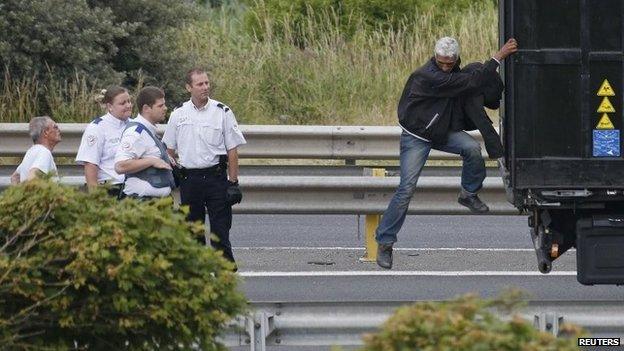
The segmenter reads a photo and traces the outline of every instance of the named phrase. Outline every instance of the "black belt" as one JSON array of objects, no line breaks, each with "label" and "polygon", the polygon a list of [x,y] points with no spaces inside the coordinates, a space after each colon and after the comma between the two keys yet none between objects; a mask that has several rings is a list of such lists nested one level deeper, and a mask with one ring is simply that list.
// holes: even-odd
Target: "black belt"
[{"label": "black belt", "polygon": [[153,196],[140,196],[136,194],[125,195],[126,198],[131,198],[143,201],[148,201],[154,199],[158,199],[161,197]]},{"label": "black belt", "polygon": [[114,184],[107,186],[107,192],[110,196],[120,198],[120,195],[124,193],[122,191],[124,183],[119,183],[121,184]]},{"label": "black belt", "polygon": [[221,165],[219,164],[206,168],[181,168],[181,173],[185,176],[204,176],[208,175],[209,176],[220,175],[222,171]]}]

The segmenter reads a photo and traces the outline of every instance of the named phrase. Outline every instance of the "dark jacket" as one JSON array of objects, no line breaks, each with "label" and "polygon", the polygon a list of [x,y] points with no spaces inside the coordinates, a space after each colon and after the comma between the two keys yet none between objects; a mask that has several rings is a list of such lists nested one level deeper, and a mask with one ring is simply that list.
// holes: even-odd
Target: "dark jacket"
[{"label": "dark jacket", "polygon": [[457,97],[474,93],[482,86],[487,74],[495,71],[499,64],[492,58],[479,68],[469,72],[462,72],[459,67],[459,61],[453,70],[447,73],[441,70],[435,62],[435,58],[431,58],[426,64],[411,74],[406,84],[399,102],[398,110],[399,124],[409,132],[436,143],[445,143],[447,138],[453,114],[461,114],[461,103]]},{"label": "dark jacket", "polygon": [[[499,158],[503,156],[503,148],[500,137],[492,125],[492,122],[487,115],[483,107],[494,109],[498,109],[500,105],[500,100],[504,89],[504,85],[498,73],[487,71],[482,87],[474,94],[463,98],[464,122],[465,130],[471,130],[478,129],[483,137],[486,150],[490,158],[495,159]],[[483,64],[479,63],[472,63],[463,67],[462,72],[469,72],[482,69]]]},{"label": "dark jacket", "polygon": [[[504,89],[504,85],[500,76],[496,71],[493,72],[487,71],[482,87],[478,89],[474,95],[483,95],[483,105],[489,109],[495,110],[500,107],[500,102]],[[469,73],[476,70],[482,70],[483,64],[479,62],[474,62],[463,67],[461,71],[464,72]],[[466,116],[466,130],[473,130],[477,129],[468,116]]]}]

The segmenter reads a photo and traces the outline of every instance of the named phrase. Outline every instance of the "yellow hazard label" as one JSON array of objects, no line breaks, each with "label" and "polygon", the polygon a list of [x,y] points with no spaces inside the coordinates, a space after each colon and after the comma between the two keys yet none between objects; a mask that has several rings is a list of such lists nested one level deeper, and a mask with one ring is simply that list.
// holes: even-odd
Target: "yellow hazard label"
[{"label": "yellow hazard label", "polygon": [[595,130],[596,129],[614,129],[614,125],[613,124],[606,113],[604,113],[596,126]]},{"label": "yellow hazard label", "polygon": [[600,87],[597,92],[597,96],[615,96],[615,93],[607,79],[605,79]]},{"label": "yellow hazard label", "polygon": [[609,100],[608,97],[604,97],[600,105],[597,110],[598,113],[612,113],[616,112],[613,106]]}]

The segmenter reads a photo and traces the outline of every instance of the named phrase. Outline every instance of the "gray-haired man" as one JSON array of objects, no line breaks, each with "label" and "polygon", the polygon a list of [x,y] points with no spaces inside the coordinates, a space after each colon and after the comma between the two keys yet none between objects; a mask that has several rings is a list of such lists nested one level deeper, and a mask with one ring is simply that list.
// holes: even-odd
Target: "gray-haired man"
[{"label": "gray-haired man", "polygon": [[57,172],[57,168],[54,161],[51,153],[56,145],[61,141],[61,134],[58,126],[49,116],[42,116],[40,117],[34,117],[29,124],[29,133],[32,139],[35,144],[27,151],[21,163],[11,177],[11,184],[17,184],[32,179],[42,174],[52,174]]},{"label": "gray-haired man", "polygon": [[517,42],[512,38],[488,61],[477,69],[467,72],[460,72],[459,46],[455,38],[443,37],[436,42],[434,56],[423,66],[410,75],[399,102],[398,111],[399,124],[403,130],[400,141],[400,184],[389,204],[376,231],[376,239],[378,243],[377,262],[379,266],[389,269],[392,267],[392,246],[397,239],[397,234],[404,222],[410,201],[415,191],[418,178],[432,148],[443,151],[461,155],[463,159],[462,189],[457,202],[476,213],[485,213],[490,209],[476,196],[485,178],[485,163],[481,155],[480,144],[463,130],[461,121],[464,119],[460,97],[476,92],[482,87],[488,74],[495,72],[502,60],[517,51]]}]

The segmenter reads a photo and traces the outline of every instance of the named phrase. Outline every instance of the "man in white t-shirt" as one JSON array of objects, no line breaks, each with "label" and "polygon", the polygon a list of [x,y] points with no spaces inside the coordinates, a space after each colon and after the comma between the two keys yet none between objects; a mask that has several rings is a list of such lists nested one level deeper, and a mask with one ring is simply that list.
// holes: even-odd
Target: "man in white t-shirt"
[{"label": "man in white t-shirt", "polygon": [[61,134],[58,126],[49,116],[42,116],[40,117],[34,117],[29,124],[29,134],[35,144],[26,153],[21,163],[11,177],[11,184],[17,184],[35,178],[40,175],[45,174],[57,174],[57,169],[52,154],[53,149],[61,140]]}]

